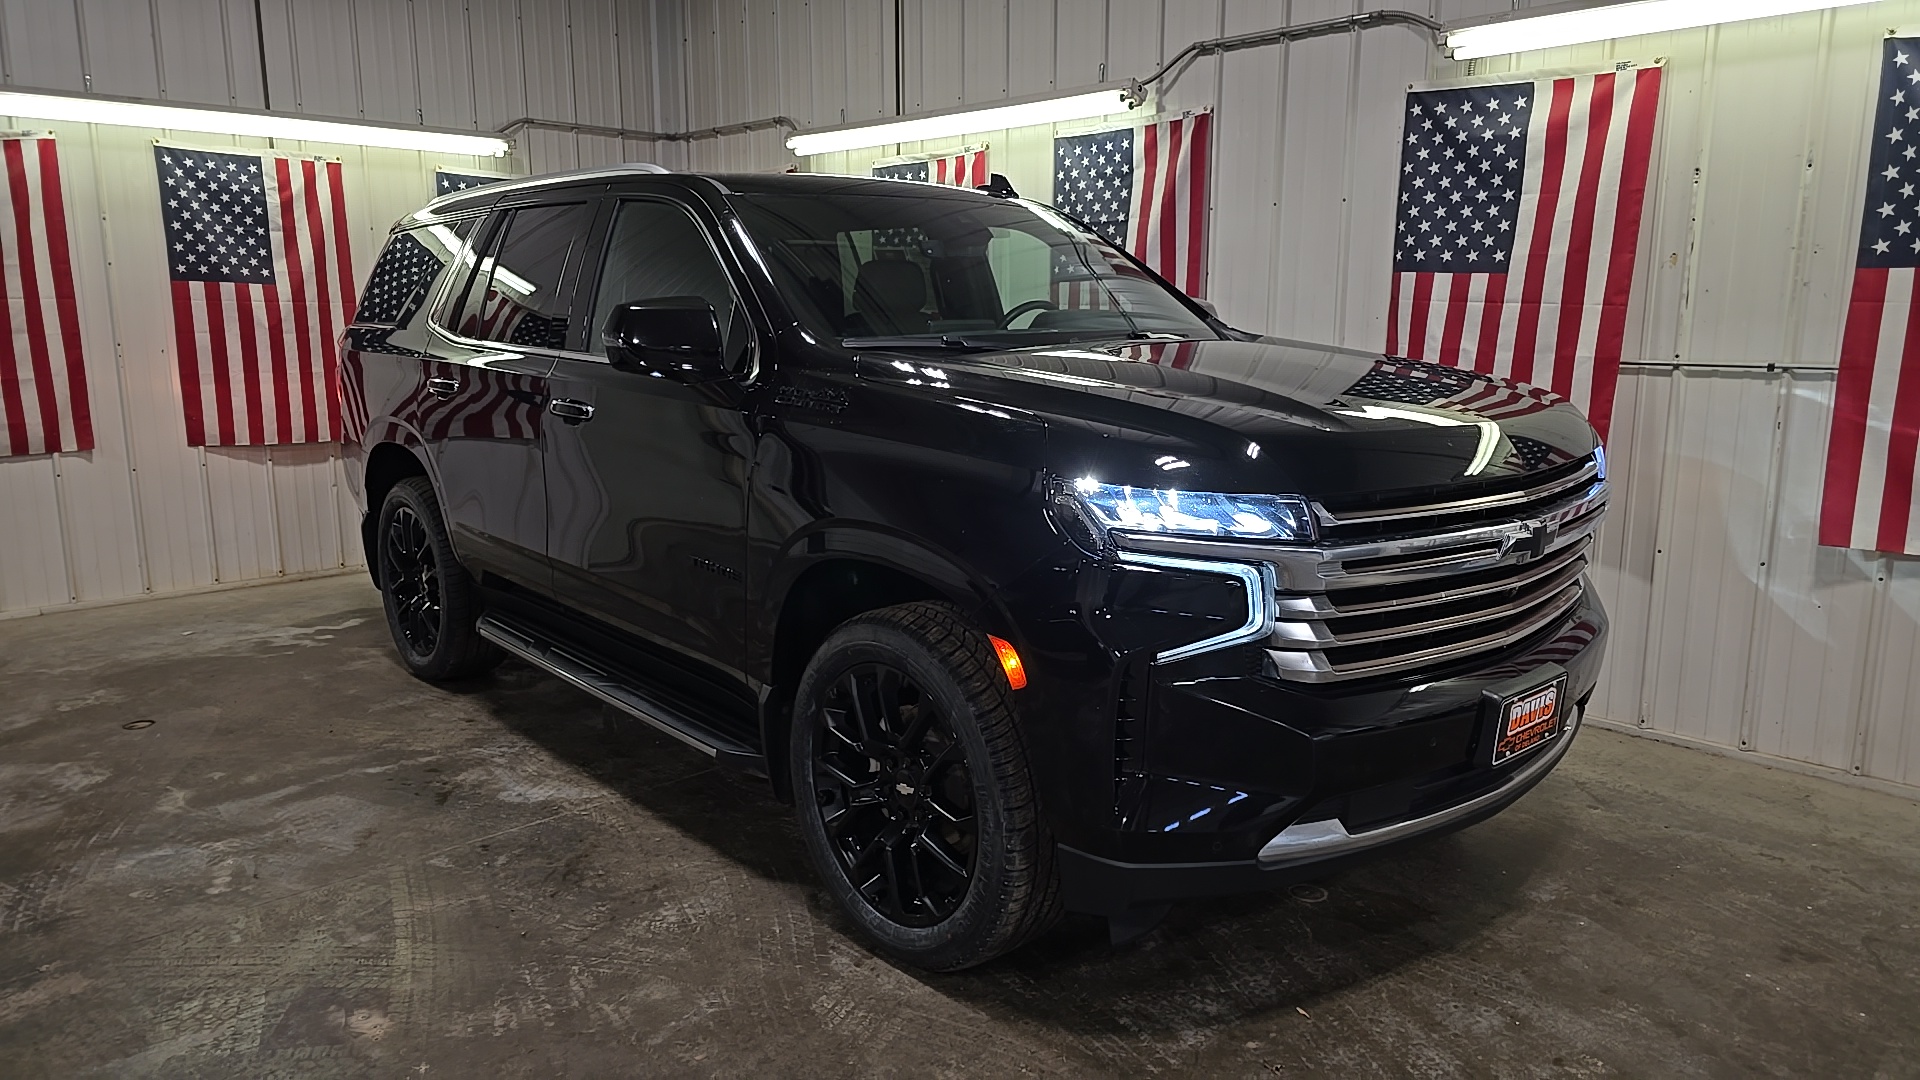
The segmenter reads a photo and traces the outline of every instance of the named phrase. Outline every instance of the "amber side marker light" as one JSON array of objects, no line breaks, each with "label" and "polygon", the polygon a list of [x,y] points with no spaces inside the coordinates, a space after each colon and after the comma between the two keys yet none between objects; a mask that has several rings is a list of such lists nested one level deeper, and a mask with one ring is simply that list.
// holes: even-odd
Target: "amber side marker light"
[{"label": "amber side marker light", "polygon": [[989,635],[989,639],[1012,690],[1022,690],[1027,684],[1027,678],[1022,660],[1011,643],[996,636]]}]

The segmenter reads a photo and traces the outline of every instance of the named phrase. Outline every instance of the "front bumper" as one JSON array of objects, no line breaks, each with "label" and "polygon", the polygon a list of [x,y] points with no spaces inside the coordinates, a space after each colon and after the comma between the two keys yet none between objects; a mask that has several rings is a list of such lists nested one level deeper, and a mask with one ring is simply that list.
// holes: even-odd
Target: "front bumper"
[{"label": "front bumper", "polygon": [[1322,876],[1399,844],[1456,830],[1484,821],[1511,805],[1538,784],[1565,757],[1582,725],[1584,710],[1576,706],[1560,736],[1522,760],[1480,792],[1446,807],[1351,832],[1337,816],[1290,825],[1268,840],[1252,860],[1174,863],[1132,863],[1103,858],[1062,844],[1057,850],[1065,904],[1070,910],[1109,916],[1186,898],[1263,890]]}]

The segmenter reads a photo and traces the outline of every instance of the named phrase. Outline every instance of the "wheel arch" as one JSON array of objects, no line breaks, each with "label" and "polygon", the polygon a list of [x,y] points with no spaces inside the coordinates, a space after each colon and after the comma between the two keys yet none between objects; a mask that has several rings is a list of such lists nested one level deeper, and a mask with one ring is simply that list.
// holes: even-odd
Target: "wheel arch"
[{"label": "wheel arch", "polygon": [[780,562],[771,581],[767,647],[768,690],[761,708],[762,746],[776,794],[785,802],[793,798],[785,766],[794,692],[805,667],[823,641],[842,623],[867,612],[904,603],[931,601],[949,602],[978,624],[991,627],[1011,625],[990,584],[951,555],[904,536],[857,528],[819,531],[797,539],[791,554]]},{"label": "wheel arch", "polygon": [[432,478],[423,457],[417,450],[397,442],[382,442],[368,449],[363,484],[366,495],[366,512],[362,517],[360,532],[367,566],[376,586],[380,584],[378,566],[374,550],[374,535],[381,507],[388,493],[397,482],[411,475]]}]

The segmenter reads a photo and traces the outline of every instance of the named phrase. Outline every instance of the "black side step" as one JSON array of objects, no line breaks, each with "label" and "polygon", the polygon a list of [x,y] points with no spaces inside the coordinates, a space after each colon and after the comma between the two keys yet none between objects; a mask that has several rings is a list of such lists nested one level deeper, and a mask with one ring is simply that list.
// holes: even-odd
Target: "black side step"
[{"label": "black side step", "polygon": [[661,731],[714,758],[718,762],[764,778],[767,774],[764,756],[675,709],[661,704],[628,681],[562,646],[546,642],[537,633],[498,614],[487,614],[478,621],[478,634],[513,655],[547,671]]}]

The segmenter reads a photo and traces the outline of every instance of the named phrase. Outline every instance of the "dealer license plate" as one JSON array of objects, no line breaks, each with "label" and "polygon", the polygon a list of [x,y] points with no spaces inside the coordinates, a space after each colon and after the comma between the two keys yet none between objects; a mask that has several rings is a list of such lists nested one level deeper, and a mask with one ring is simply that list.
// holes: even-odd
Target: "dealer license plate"
[{"label": "dealer license plate", "polygon": [[1564,728],[1568,675],[1554,664],[1550,672],[1536,672],[1532,684],[1521,690],[1500,696],[1493,720],[1491,763],[1496,765],[1535,748],[1557,737]]}]

